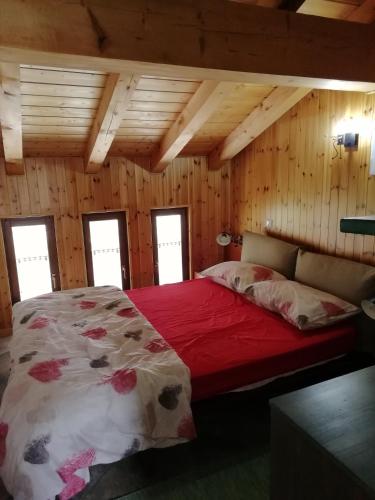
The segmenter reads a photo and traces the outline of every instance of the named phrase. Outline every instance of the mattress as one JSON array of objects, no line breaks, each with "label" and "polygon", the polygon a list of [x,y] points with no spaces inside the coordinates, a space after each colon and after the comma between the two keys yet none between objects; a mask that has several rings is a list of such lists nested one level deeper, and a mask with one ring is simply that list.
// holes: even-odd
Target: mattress
[{"label": "mattress", "polygon": [[279,316],[252,304],[239,294],[215,283],[208,278],[203,278],[175,284],[135,289],[128,292],[129,297],[157,330],[174,349],[191,371],[192,399],[197,400],[205,398],[297,370],[344,354],[354,349],[356,333],[352,322],[343,322],[336,325],[309,332],[301,332]]}]

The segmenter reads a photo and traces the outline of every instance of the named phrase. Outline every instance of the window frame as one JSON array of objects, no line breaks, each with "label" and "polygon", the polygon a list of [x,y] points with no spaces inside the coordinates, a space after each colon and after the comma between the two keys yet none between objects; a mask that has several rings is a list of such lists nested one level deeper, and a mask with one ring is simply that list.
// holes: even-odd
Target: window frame
[{"label": "window frame", "polygon": [[112,211],[107,212],[94,212],[82,214],[83,237],[86,263],[86,273],[88,286],[94,286],[94,273],[92,255],[90,227],[90,221],[112,220],[117,219],[118,224],[120,251],[121,273],[123,290],[127,290],[131,288],[128,239],[127,226],[127,213],[124,211]]},{"label": "window frame", "polygon": [[46,226],[47,242],[49,258],[52,291],[57,291],[61,290],[61,283],[57,248],[54,218],[53,216],[33,216],[31,217],[11,217],[2,219],[2,224],[3,236],[6,258],[8,274],[8,279],[10,288],[12,304],[21,301],[20,291],[17,268],[12,228],[19,226],[27,226],[44,224]]},{"label": "window frame", "polygon": [[157,234],[156,217],[162,215],[181,215],[181,243],[182,259],[183,281],[190,279],[190,264],[189,241],[188,207],[177,207],[175,208],[163,208],[151,209],[152,238],[154,273],[154,281],[155,285],[159,285],[158,249],[157,246]]}]

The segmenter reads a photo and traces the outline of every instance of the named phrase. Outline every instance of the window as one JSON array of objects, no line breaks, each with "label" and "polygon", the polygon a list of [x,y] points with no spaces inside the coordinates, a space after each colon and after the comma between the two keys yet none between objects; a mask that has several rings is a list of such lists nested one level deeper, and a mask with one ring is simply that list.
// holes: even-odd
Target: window
[{"label": "window", "polygon": [[88,282],[89,286],[113,285],[123,289],[130,289],[128,254],[128,247],[126,225],[126,216],[124,212],[107,212],[105,213],[99,213],[83,215],[83,221],[86,261]]},{"label": "window", "polygon": [[10,286],[13,303],[53,291],[60,290],[60,282],[54,225],[53,217],[32,217],[28,218],[3,219],[3,230]]},{"label": "window", "polygon": [[154,278],[156,284],[162,284],[179,282],[189,278],[188,234],[187,213],[187,208],[180,208],[178,209],[159,209],[151,211],[153,238],[154,270]]}]

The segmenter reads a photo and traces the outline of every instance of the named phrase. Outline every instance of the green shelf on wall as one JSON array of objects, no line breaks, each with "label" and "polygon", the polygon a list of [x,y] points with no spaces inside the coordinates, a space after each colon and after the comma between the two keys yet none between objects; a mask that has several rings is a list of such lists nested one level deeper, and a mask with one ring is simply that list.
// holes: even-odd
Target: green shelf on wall
[{"label": "green shelf on wall", "polygon": [[375,215],[370,216],[354,217],[348,217],[340,219],[340,228],[341,232],[348,233],[360,234],[369,235],[375,235]]}]

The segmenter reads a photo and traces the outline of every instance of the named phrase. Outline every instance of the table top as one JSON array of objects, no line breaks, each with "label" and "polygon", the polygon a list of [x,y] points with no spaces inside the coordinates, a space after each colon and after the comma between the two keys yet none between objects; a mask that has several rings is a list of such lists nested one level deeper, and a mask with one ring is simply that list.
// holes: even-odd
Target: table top
[{"label": "table top", "polygon": [[375,366],[344,375],[276,398],[271,399],[271,408],[278,409],[314,440],[317,444],[352,475],[366,486],[370,491],[375,492]]}]

